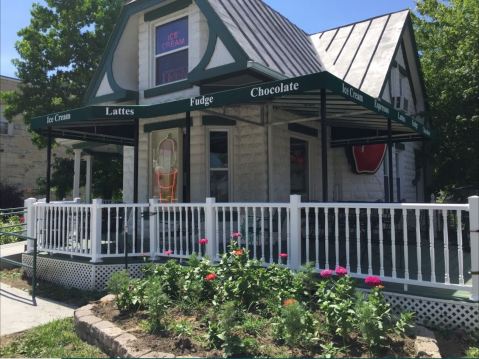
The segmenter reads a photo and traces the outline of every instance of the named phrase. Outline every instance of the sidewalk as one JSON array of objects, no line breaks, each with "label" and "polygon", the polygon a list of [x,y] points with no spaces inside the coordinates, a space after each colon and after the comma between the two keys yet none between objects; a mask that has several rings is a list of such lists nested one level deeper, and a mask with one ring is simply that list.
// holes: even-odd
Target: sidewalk
[{"label": "sidewalk", "polygon": [[32,301],[31,295],[27,292],[12,287],[4,283],[0,283],[0,336],[22,331],[54,320],[73,316],[73,308],[62,305],[58,303],[40,298],[36,298],[36,305]]}]

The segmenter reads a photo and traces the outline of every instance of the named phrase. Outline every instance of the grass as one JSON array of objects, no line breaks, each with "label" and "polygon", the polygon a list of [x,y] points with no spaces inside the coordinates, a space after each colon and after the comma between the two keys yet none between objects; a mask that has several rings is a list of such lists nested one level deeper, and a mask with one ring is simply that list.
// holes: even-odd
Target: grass
[{"label": "grass", "polygon": [[56,320],[44,325],[39,326],[19,334],[3,337],[0,343],[0,357],[62,357],[60,358],[74,357],[78,358],[83,357],[95,358],[100,357],[108,357],[97,348],[83,342],[75,333],[72,317],[66,319]]},{"label": "grass", "polygon": [[[101,292],[80,290],[75,288],[66,288],[56,284],[44,281],[38,281],[37,286],[37,291],[36,295],[41,298],[45,298],[63,303],[70,306],[77,307],[85,305],[92,301],[100,299],[105,294]],[[10,269],[4,268],[0,271],[0,281],[13,287],[31,292],[31,279],[26,277],[24,274],[23,269],[19,268]]]}]

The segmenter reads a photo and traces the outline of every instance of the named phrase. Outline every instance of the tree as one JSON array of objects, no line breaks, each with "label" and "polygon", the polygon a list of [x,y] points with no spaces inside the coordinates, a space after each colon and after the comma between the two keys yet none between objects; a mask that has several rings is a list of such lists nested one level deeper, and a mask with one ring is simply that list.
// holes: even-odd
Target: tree
[{"label": "tree", "polygon": [[[15,45],[21,59],[12,60],[17,70],[17,76],[21,80],[20,91],[3,93],[2,97],[5,102],[5,116],[10,119],[17,114],[22,114],[27,122],[33,117],[81,106],[83,96],[95,70],[98,66],[109,36],[118,17],[123,0],[83,0],[79,1],[63,0],[46,0],[47,7],[33,3],[30,25],[20,30],[18,34],[21,38]],[[39,146],[43,143],[42,139],[34,134],[34,140]]]},{"label": "tree", "polygon": [[428,114],[432,124],[433,134],[431,153],[433,170],[433,190],[450,192],[460,187],[470,187],[476,191],[479,186],[479,45],[479,2],[475,0],[419,0],[417,4],[417,13],[414,21],[419,53],[427,91],[429,107]]}]

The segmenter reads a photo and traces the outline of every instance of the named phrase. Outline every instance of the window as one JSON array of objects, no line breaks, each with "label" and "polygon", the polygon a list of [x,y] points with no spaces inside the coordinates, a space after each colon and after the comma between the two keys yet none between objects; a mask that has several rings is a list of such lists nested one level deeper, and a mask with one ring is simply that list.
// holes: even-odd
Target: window
[{"label": "window", "polygon": [[156,27],[155,36],[155,84],[156,86],[178,81],[185,79],[188,73],[188,18],[185,17],[160,26]]},{"label": "window", "polygon": [[229,153],[228,149],[229,145],[228,140],[228,131],[211,131],[209,138],[209,178],[210,196],[216,198],[216,202],[227,202],[229,199]]},{"label": "window", "polygon": [[293,194],[298,194],[302,196],[304,200],[308,200],[308,189],[309,185],[308,176],[309,171],[308,168],[308,144],[306,141],[294,138],[290,138],[290,184],[291,188],[290,193]]}]

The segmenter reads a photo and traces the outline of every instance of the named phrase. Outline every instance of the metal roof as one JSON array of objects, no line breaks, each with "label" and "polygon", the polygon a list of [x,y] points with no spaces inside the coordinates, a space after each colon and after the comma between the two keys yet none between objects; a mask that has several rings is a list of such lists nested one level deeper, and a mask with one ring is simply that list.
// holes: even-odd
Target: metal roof
[{"label": "metal roof", "polygon": [[409,14],[409,9],[392,13],[317,33],[310,36],[326,71],[330,72],[344,81],[374,97],[379,97],[401,37],[402,32]]},{"label": "metal roof", "polygon": [[216,13],[251,60],[267,67],[288,77],[292,77],[319,72],[324,69],[309,36],[302,30],[276,11],[260,0],[209,0],[210,4]]}]

